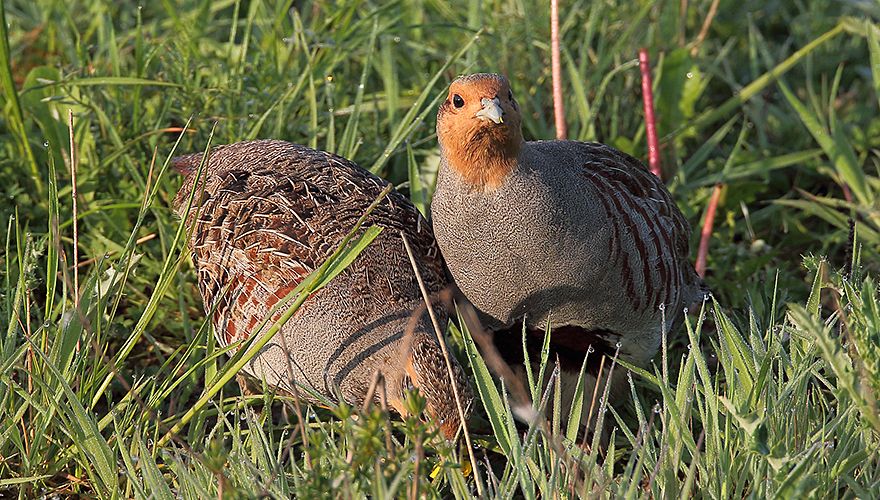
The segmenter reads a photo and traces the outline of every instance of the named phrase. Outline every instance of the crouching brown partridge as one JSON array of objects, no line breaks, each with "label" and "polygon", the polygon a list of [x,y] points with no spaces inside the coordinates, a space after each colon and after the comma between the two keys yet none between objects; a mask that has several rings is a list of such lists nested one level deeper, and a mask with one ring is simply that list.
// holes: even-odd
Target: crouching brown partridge
[{"label": "crouching brown partridge", "polygon": [[644,364],[658,352],[663,328],[670,328],[682,318],[682,309],[703,298],[703,286],[688,258],[689,226],[661,181],[634,158],[603,144],[568,141],[524,141],[521,132],[521,115],[506,78],[495,74],[476,74],[455,79],[437,115],[437,130],[442,158],[431,211],[436,238],[458,287],[479,311],[488,327],[495,331],[495,343],[504,357],[522,360],[522,319],[529,336],[527,344],[541,344],[547,324],[551,327],[551,360],[558,358],[572,388],[571,373],[578,374],[587,354],[588,381],[586,395],[592,392],[602,354],[619,355],[631,363]]},{"label": "crouching brown partridge", "polygon": [[[266,331],[287,309],[274,307],[330,256],[388,183],[342,157],[281,141],[265,140],[213,147],[199,177],[200,153],[174,159],[174,168],[188,174],[174,202],[180,216],[184,217],[190,194],[196,189],[187,223],[193,230],[189,244],[204,304],[220,345],[231,345]],[[414,386],[425,396],[427,409],[447,437],[453,437],[460,424],[453,386],[400,233],[406,235],[442,326],[446,324],[447,314],[436,294],[447,286],[442,259],[429,225],[405,197],[392,190],[366,219],[363,227],[378,225],[383,231],[347,268],[311,296],[246,367],[247,373],[290,393],[295,383],[304,397],[314,400],[314,394],[362,405],[377,371],[384,376],[389,405],[406,415],[403,399],[406,389]],[[472,396],[460,368],[452,359],[455,384],[466,408]]]}]

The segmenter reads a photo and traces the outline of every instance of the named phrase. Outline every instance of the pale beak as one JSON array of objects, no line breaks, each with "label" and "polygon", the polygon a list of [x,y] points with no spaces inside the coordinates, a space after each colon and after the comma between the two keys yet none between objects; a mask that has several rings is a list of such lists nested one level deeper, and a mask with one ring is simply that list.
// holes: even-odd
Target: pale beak
[{"label": "pale beak", "polygon": [[475,117],[481,120],[490,120],[496,124],[500,124],[503,123],[503,116],[504,112],[501,107],[499,98],[496,97],[492,99],[482,98],[481,101],[482,109],[475,114]]}]

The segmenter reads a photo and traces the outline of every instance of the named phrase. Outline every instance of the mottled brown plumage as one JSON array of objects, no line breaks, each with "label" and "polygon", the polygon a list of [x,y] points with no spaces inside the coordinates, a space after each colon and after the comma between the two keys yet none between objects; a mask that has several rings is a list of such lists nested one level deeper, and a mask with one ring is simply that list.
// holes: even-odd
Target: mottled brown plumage
[{"label": "mottled brown plumage", "polygon": [[540,340],[546,325],[552,326],[551,345],[567,371],[578,371],[588,350],[598,352],[589,359],[591,389],[602,353],[611,355],[617,351],[630,362],[644,365],[659,349],[662,330],[682,319],[682,309],[704,297],[703,285],[689,260],[688,243],[690,227],[660,180],[634,158],[603,144],[571,141],[522,141],[520,112],[506,78],[489,73],[461,77],[451,84],[447,99],[439,107],[437,127],[442,157],[437,187],[432,204],[433,228],[450,270],[463,294],[481,311],[487,324],[496,331],[496,343],[504,354],[522,352],[517,323],[524,320],[528,331]]},{"label": "mottled brown plumage", "polygon": [[[186,222],[192,229],[190,247],[206,312],[210,314],[216,336],[222,345],[234,344],[266,330],[287,308],[271,309],[327,259],[388,183],[341,157],[281,141],[263,140],[215,147],[199,177],[200,153],[174,159],[174,167],[188,174],[174,202],[179,215],[184,216],[190,194],[195,187],[194,203]],[[326,286],[312,295],[247,367],[249,373],[289,392],[294,383],[325,397],[338,398],[360,405],[377,370],[384,374],[390,403],[398,412],[405,413],[401,398],[409,384],[418,387],[447,436],[455,435],[459,422],[448,374],[399,232],[406,234],[439,318],[445,325],[447,314],[436,294],[447,286],[442,259],[430,228],[411,203],[393,190],[366,219],[365,228],[375,224],[384,230],[353,263]],[[470,397],[459,367],[454,365],[458,385],[467,405]]]}]

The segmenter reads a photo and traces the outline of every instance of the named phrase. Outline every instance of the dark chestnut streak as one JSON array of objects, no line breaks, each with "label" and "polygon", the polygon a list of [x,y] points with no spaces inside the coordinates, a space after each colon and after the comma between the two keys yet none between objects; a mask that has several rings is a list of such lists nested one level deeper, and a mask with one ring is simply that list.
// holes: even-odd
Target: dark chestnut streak
[{"label": "dark chestnut streak", "polygon": [[[593,350],[587,357],[586,372],[594,376],[598,375],[602,356],[614,357],[615,349],[610,340],[618,336],[607,330],[588,330],[575,326],[568,325],[552,328],[548,360],[553,364],[558,357],[561,370],[569,372],[579,372],[589,349],[592,345]],[[522,323],[517,323],[510,327],[494,331],[494,345],[504,360],[511,365],[522,365],[524,361],[522,343],[512,339],[522,339]],[[531,362],[540,361],[545,333],[543,329],[526,328],[526,348]]]}]

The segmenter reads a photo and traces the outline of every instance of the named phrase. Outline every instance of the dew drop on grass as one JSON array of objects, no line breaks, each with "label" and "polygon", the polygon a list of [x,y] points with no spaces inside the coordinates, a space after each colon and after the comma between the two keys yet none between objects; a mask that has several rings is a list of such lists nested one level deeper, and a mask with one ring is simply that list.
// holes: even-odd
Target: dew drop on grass
[{"label": "dew drop on grass", "polygon": [[687,346],[687,350],[690,351],[692,350],[692,344],[688,344]]},{"label": "dew drop on grass", "polygon": [[106,260],[110,258],[110,254],[107,252],[106,251],[103,255],[103,259]]},{"label": "dew drop on grass", "polygon": [[661,311],[665,311],[665,303],[661,303],[658,308]]},{"label": "dew drop on grass", "polygon": [[47,148],[49,147],[49,143],[48,141],[44,141],[43,143],[43,147]]},{"label": "dew drop on grass", "polygon": [[686,75],[687,79],[692,79],[694,76],[695,75],[691,72],[687,72]]},{"label": "dew drop on grass", "polygon": [[401,41],[401,37],[399,36],[395,36],[393,39],[394,42],[396,43],[400,43]]},{"label": "dew drop on grass", "polygon": [[656,403],[653,408],[653,412],[656,414],[658,414],[661,412],[662,408],[660,404],[658,403]]},{"label": "dew drop on grass", "polygon": [[587,353],[593,353],[595,351],[592,345],[590,345],[589,347],[588,345]]},{"label": "dew drop on grass", "polygon": [[683,310],[683,312],[686,316],[689,312],[689,308],[688,307],[684,307]]},{"label": "dew drop on grass", "polygon": [[620,349],[622,346],[622,342],[618,341],[617,343],[616,341],[615,347],[616,349]]}]

